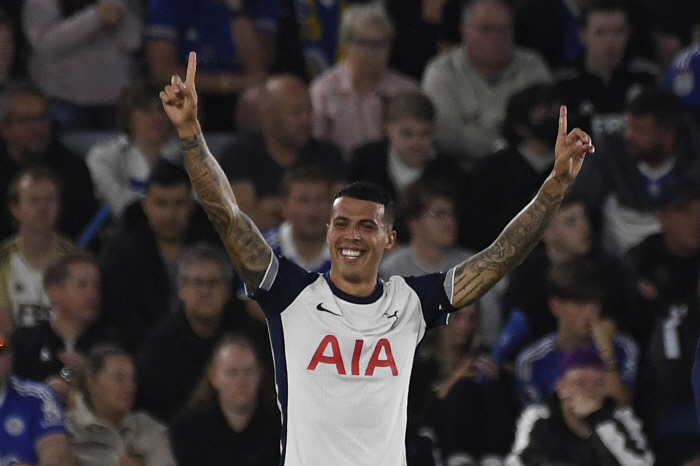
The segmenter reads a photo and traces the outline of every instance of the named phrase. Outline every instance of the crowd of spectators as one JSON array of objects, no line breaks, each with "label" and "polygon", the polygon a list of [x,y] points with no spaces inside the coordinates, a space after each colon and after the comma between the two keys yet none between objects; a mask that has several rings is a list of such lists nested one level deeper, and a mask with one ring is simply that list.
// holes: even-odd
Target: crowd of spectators
[{"label": "crowd of spectators", "polygon": [[700,2],[689,0],[374,0],[9,0],[0,10],[0,464],[156,466],[279,465],[280,416],[274,398],[272,354],[262,313],[233,272],[222,243],[192,191],[177,137],[157,95],[173,74],[184,75],[189,50],[198,52],[197,84],[205,136],[230,183],[241,209],[255,222],[274,251],[310,270],[325,273],[331,263],[324,235],[333,193],[346,182],[364,180],[383,186],[397,202],[397,245],[380,265],[380,278],[445,271],[491,243],[510,219],[526,205],[552,169],[560,105],[567,105],[570,122],[590,133],[596,146],[533,253],[478,302],[451,315],[447,326],[429,333],[417,348],[409,393],[407,456],[409,466],[598,465],[697,466],[700,462],[700,431],[691,376],[700,329]]}]

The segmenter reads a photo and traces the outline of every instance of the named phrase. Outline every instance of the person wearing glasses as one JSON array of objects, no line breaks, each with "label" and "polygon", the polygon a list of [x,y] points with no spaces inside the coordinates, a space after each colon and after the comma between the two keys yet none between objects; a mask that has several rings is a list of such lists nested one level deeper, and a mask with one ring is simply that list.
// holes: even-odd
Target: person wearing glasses
[{"label": "person wearing glasses", "polygon": [[53,391],[44,384],[23,380],[12,373],[13,353],[6,332],[0,329],[0,464],[7,465],[73,466],[73,456],[65,425],[65,415],[61,405]]},{"label": "person wearing glasses", "polygon": [[393,23],[380,5],[350,5],[342,18],[339,35],[339,40],[344,59],[312,81],[310,88],[313,106],[313,133],[315,137],[332,141],[340,148],[347,162],[353,149],[363,143],[382,138],[383,102],[404,90],[417,89],[417,84],[408,77],[388,69],[388,65],[394,33]]}]

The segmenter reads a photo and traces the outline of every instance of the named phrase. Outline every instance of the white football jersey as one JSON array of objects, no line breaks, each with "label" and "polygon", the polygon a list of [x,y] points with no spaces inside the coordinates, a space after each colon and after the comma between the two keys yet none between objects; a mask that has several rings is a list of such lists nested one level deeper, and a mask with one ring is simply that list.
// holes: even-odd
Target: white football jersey
[{"label": "white football jersey", "polygon": [[291,466],[344,465],[402,466],[406,464],[405,441],[408,387],[416,347],[428,328],[446,323],[446,312],[451,310],[452,273],[403,278],[394,276],[387,282],[379,281],[374,294],[362,298],[345,294],[331,282],[329,276],[306,272],[288,260],[273,256],[262,284],[253,295],[266,313],[274,357],[279,408],[282,414],[282,464]]}]

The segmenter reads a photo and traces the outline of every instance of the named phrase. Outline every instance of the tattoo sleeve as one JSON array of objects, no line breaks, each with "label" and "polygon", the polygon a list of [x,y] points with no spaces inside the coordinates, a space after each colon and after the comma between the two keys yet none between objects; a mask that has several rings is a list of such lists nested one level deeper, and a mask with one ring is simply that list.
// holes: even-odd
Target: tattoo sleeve
[{"label": "tattoo sleeve", "polygon": [[227,177],[207,147],[202,134],[197,134],[193,136],[180,139],[185,158],[187,169],[193,186],[210,220],[217,230],[232,261],[234,267],[248,288],[252,290],[257,289],[263,278],[271,259],[271,250],[254,224],[238,207]]},{"label": "tattoo sleeve", "polygon": [[566,191],[561,182],[553,177],[549,177],[536,196],[505,228],[494,242],[488,247],[461,264],[455,269],[453,307],[457,309],[464,307],[477,299],[485,293],[509,271],[522,262],[540,240],[552,217],[557,210]]}]

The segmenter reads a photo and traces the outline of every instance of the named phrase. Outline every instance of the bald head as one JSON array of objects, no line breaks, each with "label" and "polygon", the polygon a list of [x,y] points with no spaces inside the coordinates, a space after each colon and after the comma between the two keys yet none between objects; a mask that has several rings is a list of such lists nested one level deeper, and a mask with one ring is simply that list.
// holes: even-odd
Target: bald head
[{"label": "bald head", "polygon": [[261,92],[260,107],[263,130],[267,139],[276,141],[277,143],[296,148],[300,148],[307,143],[311,135],[311,117],[312,109],[311,98],[307,87],[298,77],[291,75],[279,75],[269,78]]}]

